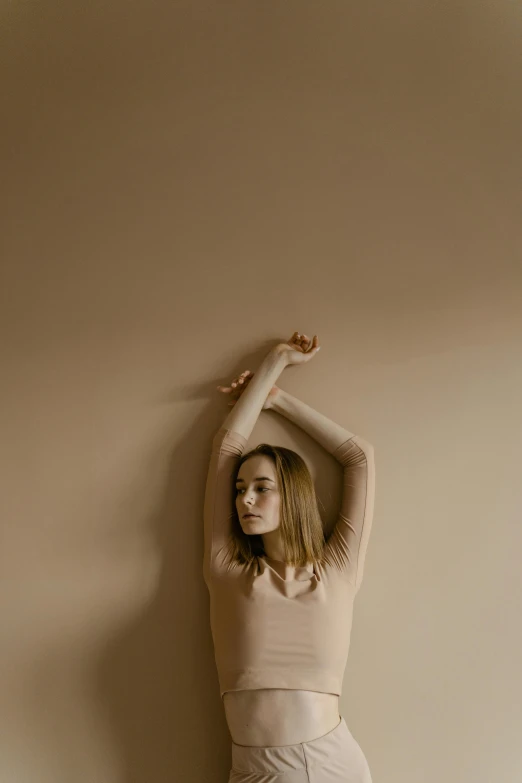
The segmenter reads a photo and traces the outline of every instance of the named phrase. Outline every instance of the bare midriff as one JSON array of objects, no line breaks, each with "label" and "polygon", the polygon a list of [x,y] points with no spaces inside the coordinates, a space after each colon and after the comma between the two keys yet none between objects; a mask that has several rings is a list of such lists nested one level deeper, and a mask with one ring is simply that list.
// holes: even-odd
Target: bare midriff
[{"label": "bare midriff", "polygon": [[333,730],[340,722],[338,695],[305,690],[271,689],[229,691],[222,696],[227,723],[233,742],[239,745],[263,747],[289,745],[307,742],[322,736]]}]

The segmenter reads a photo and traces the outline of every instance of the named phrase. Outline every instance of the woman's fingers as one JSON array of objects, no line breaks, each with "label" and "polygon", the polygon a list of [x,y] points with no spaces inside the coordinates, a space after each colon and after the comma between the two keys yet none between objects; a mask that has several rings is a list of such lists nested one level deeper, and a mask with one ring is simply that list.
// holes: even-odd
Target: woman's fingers
[{"label": "woman's fingers", "polygon": [[312,342],[306,335],[303,335],[303,339],[306,347],[305,350],[309,350],[311,346],[312,348],[316,347],[317,341],[318,340],[317,335],[314,335]]},{"label": "woman's fingers", "polygon": [[292,341],[296,347],[301,349],[305,352],[316,347],[317,345],[318,339],[317,335],[314,335],[312,342],[307,335],[294,332],[292,337]]},{"label": "woman's fingers", "polygon": [[220,385],[216,386],[218,390],[224,393],[230,393],[234,391],[240,390],[244,387],[245,383],[249,381],[251,373],[248,369],[241,374],[231,382],[231,386],[227,387]]},{"label": "woman's fingers", "polygon": [[239,384],[244,384],[246,380],[250,380],[247,377],[250,371],[246,369],[232,384],[232,386],[235,387]]}]

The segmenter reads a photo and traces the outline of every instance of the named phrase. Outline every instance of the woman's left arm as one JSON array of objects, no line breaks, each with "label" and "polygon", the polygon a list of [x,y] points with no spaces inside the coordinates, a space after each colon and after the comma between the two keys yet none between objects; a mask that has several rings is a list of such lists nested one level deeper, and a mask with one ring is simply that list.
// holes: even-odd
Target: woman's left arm
[{"label": "woman's left arm", "polygon": [[271,404],[271,408],[295,423],[312,437],[343,466],[343,484],[341,508],[334,528],[326,544],[327,555],[341,572],[345,573],[357,592],[362,580],[364,563],[373,519],[375,487],[375,466],[373,446],[367,441],[344,428],[304,403],[280,389]]}]

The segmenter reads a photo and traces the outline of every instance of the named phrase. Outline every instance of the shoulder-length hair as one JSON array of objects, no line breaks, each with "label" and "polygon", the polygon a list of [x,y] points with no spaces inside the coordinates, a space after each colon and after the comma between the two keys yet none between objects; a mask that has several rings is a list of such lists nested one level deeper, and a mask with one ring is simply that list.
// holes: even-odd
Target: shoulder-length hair
[{"label": "shoulder-length hair", "polygon": [[[280,499],[280,528],[283,544],[285,563],[295,566],[304,566],[308,563],[320,564],[323,555],[325,540],[322,521],[319,510],[313,480],[307,465],[301,456],[294,451],[284,447],[261,443],[241,457],[238,464],[238,473],[242,464],[253,457],[263,455],[271,459],[275,467]],[[261,534],[247,535],[242,530],[236,508],[232,521],[232,534],[228,549],[230,561],[251,566],[256,557],[266,555]]]}]

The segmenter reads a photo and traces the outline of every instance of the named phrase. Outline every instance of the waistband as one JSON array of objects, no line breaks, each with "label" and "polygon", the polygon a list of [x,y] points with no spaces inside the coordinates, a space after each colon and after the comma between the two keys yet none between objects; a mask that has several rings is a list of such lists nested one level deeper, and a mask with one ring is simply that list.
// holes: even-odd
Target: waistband
[{"label": "waistband", "polygon": [[342,716],[338,725],[328,733],[311,741],[290,745],[263,747],[238,745],[232,741],[232,769],[239,772],[260,773],[279,773],[291,770],[308,769],[314,766],[325,765],[338,753],[339,749],[345,746],[347,739],[352,737],[345,720]]}]

